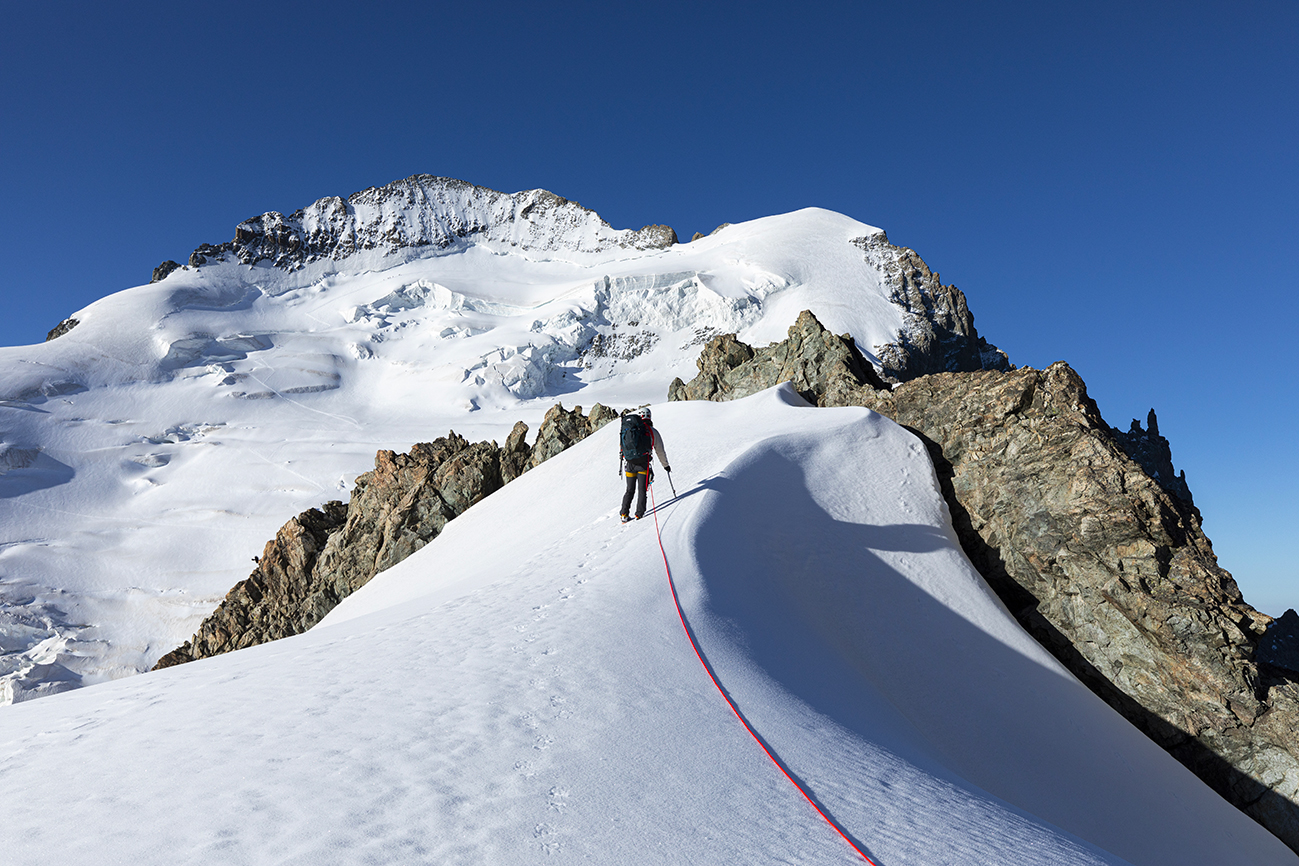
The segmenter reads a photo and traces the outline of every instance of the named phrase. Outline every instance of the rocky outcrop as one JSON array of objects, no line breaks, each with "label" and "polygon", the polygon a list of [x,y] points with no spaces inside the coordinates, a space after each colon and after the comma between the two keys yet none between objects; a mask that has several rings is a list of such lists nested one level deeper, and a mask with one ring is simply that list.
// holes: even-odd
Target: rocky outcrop
[{"label": "rocky outcrop", "polygon": [[320,552],[324,549],[330,533],[343,524],[347,515],[347,506],[333,500],[321,509],[308,510],[286,523],[266,545],[252,574],[233,588],[215,612],[205,621],[192,639],[161,658],[153,669],[159,669],[299,633],[314,625],[338,600],[323,608],[307,604],[287,605],[277,602],[289,598],[308,599],[316,595],[312,574]]},{"label": "rocky outcrop", "polygon": [[69,317],[59,323],[56,327],[49,331],[46,338],[46,342],[50,341],[67,333],[79,324],[79,320],[73,317]]},{"label": "rocky outcrop", "polygon": [[1265,665],[1280,669],[1286,675],[1299,676],[1299,616],[1294,609],[1289,609],[1269,625],[1267,631],[1259,643],[1255,659]]},{"label": "rocky outcrop", "polygon": [[729,400],[742,398],[787,381],[806,399],[817,405],[855,405],[860,391],[889,388],[860,353],[850,336],[837,337],[826,330],[810,311],[804,311],[789,330],[787,340],[761,349],[755,349],[737,340],[734,334],[716,336],[708,342],[696,363],[700,373],[687,384],[677,377],[669,387],[668,400]]},{"label": "rocky outcrop", "polygon": [[502,449],[500,457],[501,474],[503,483],[508,483],[530,469],[531,449],[526,442],[528,428],[526,424],[520,421],[515,424]]},{"label": "rocky outcrop", "polygon": [[701,232],[694,232],[690,242],[714,235],[731,225],[731,223],[722,223],[707,235]]},{"label": "rocky outcrop", "polygon": [[593,406],[589,417],[582,415],[580,406],[566,412],[560,405],[553,406],[544,417],[527,463],[529,469],[547,460],[585,438],[608,422],[619,417],[619,412],[597,403]]},{"label": "rocky outcrop", "polygon": [[[673,382],[671,399],[731,399],[778,383],[788,370],[769,359],[798,355],[802,346],[828,344],[819,354],[829,365],[818,373],[798,368],[795,387],[815,405],[865,405],[911,429],[928,446],[965,552],[1022,625],[1097,694],[1227,799],[1299,851],[1299,677],[1257,660],[1254,653],[1271,619],[1245,603],[1231,575],[1219,566],[1191,499],[1170,491],[1128,453],[1134,446],[1105,423],[1079,376],[1063,362],[1045,369],[930,374],[885,390],[854,376],[852,341],[816,331],[815,319],[804,313],[784,344],[757,351],[727,336],[712,340],[699,360],[700,375],[690,383]],[[1141,439],[1159,436],[1153,419]]]},{"label": "rocky outcrop", "polygon": [[850,243],[862,250],[867,262],[881,273],[891,301],[903,309],[906,321],[895,341],[879,349],[877,353],[885,378],[895,383],[932,373],[983,370],[1009,370],[1013,367],[1004,353],[978,335],[964,295],[955,285],[943,285],[940,279],[912,249],[890,245],[885,232],[853,239]]},{"label": "rocky outcrop", "polygon": [[1287,678],[1259,669],[1254,650],[1270,619],[1245,603],[1231,575],[1218,564],[1193,504],[1167,491],[1126,453],[1086,392],[1082,379],[1060,362],[1044,371],[932,375],[870,400],[874,407],[924,437],[949,495],[955,525],[969,556],[1024,627],[1100,696],[1226,798],[1299,851],[1299,687]]},{"label": "rocky outcrop", "polygon": [[152,273],[151,283],[155,283],[164,279],[173,272],[182,267],[179,263],[167,259],[154,269]]},{"label": "rocky outcrop", "polygon": [[[430,443],[416,444],[407,455],[385,450],[377,453],[374,470],[358,478],[350,499],[346,524],[329,538],[315,572],[319,593],[327,599],[341,600],[369,581],[374,575],[405,559],[439,534],[446,524],[472,505],[504,484],[500,471],[500,450],[494,442],[471,443],[453,432]],[[308,607],[318,607],[308,599]]]},{"label": "rocky outcrop", "polygon": [[522,473],[571,446],[620,415],[614,410],[596,403],[587,417],[578,406],[569,411],[556,404],[544,417],[534,446],[526,444],[527,424],[517,423],[502,448],[494,442],[471,443],[453,432],[430,443],[417,444],[406,455],[384,450],[376,454],[375,469],[358,477],[348,504],[333,501],[290,520],[265,547],[252,574],[232,589],[191,640],[159,659],[155,670],[301,633],[318,623],[338,603],[382,571],[405,559],[437,536],[450,520]]},{"label": "rocky outcrop", "polygon": [[1143,429],[1139,421],[1133,418],[1129,431],[1112,430],[1115,439],[1129,456],[1141,466],[1167,492],[1193,506],[1193,500],[1184,472],[1176,473],[1172,464],[1171,447],[1167,439],[1159,434],[1156,413],[1152,407],[1147,418],[1147,428]]},{"label": "rocky outcrop", "polygon": [[669,226],[661,224],[654,224],[645,226],[634,234],[637,239],[633,245],[639,245],[638,248],[655,249],[665,249],[679,243],[675,230]]},{"label": "rocky outcrop", "polygon": [[189,256],[190,268],[229,258],[246,265],[264,261],[289,270],[320,259],[340,260],[361,251],[374,250],[389,253],[415,248],[445,249],[473,239],[489,240],[528,250],[570,250],[578,252],[597,252],[613,248],[662,249],[677,243],[677,236],[669,226],[651,225],[638,230],[614,230],[594,212],[543,189],[508,194],[449,178],[417,175],[380,187],[367,189],[344,198],[326,197],[287,216],[271,211],[238,224],[233,241],[215,245],[203,244]]}]

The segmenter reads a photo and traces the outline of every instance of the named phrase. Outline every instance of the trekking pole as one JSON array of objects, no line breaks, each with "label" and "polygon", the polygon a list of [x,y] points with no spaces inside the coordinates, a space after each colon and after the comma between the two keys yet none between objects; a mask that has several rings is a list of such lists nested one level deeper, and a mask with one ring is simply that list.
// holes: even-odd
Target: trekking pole
[{"label": "trekking pole", "polygon": [[676,493],[674,485],[672,481],[671,474],[670,470],[666,470],[669,481],[670,486],[672,490],[674,500],[677,497],[677,493]]}]

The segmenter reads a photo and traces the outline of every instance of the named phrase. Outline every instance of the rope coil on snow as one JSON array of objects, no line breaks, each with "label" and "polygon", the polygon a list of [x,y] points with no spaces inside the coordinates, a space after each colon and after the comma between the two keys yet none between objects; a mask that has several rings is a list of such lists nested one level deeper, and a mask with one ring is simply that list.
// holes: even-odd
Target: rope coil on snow
[{"label": "rope coil on snow", "polygon": [[797,790],[822,819],[870,866],[877,866],[843,828],[820,807],[811,794],[791,773],[752,727],[720,683],[711,666],[705,659],[694,634],[687,622],[679,599],[666,554],[657,517],[657,506],[651,483],[649,486],[652,513],[654,517],[656,535],[674,603],[682,626],[697,658],[717,690],[741,724],[781,773]]}]

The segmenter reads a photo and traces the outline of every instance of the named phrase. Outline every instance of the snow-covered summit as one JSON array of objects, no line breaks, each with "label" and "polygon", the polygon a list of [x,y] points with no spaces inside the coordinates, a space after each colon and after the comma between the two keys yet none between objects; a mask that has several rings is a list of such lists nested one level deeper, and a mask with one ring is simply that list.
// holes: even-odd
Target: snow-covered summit
[{"label": "snow-covered summit", "polygon": [[[541,853],[605,862],[838,862],[848,852],[743,737],[683,641],[656,553],[672,561],[683,609],[714,671],[769,745],[850,833],[886,863],[1092,863],[1295,862],[1292,856],[1099,702],[1021,631],[960,552],[924,445],[869,410],[810,409],[786,386],[734,403],[661,406],[681,498],[663,511],[663,542],[610,520],[622,483],[612,425],[467,510],[427,547],[377,577],[306,635],[133,679],[192,633],[288,517],[346,494],[379,448],[403,450],[453,429],[469,440],[503,439],[520,418],[533,427],[555,402],[627,406],[661,401],[674,377],[691,378],[701,343],[722,332],[756,344],[778,340],[803,309],[854,343],[886,378],[1007,363],[977,335],[963,295],[874,227],[816,208],[731,226],[690,244],[659,244],[654,232],[616,232],[590,212],[541,191],[505,195],[442,179],[418,178],[242,224],[232,244],[82,309],[46,344],[0,350],[0,699],[28,704],[0,711],[9,797],[2,805],[24,842],[6,851],[20,862],[104,856],[136,860],[532,862]],[[158,816],[141,834],[139,813]]]},{"label": "snow-covered summit", "polygon": [[277,267],[292,268],[323,258],[339,261],[360,251],[376,250],[392,254],[406,249],[426,247],[442,250],[476,240],[489,240],[531,251],[597,253],[612,249],[660,249],[676,243],[676,236],[668,226],[647,226],[638,231],[614,229],[595,212],[542,189],[507,194],[451,178],[417,175],[379,187],[372,187],[343,198],[336,196],[323,198],[287,217],[271,211],[238,224],[233,241],[218,245],[202,245],[190,256],[189,264],[195,267],[230,256],[246,265],[268,260]]},{"label": "snow-covered summit", "polygon": [[455,181],[420,176],[342,199],[324,199],[295,216],[247,223],[228,250],[150,284],[112,294],[72,314],[79,324],[45,344],[0,350],[0,700],[17,700],[140,672],[189,637],[288,517],[346,493],[380,448],[402,450],[454,430],[472,440],[504,439],[516,420],[536,425],[553,403],[626,406],[661,400],[674,377],[692,378],[701,345],[713,335],[732,332],[757,345],[780,340],[802,310],[811,309],[828,329],[852,335],[864,355],[888,375],[933,364],[983,363],[960,292],[940,285],[912,252],[888,243],[881,230],[838,213],[813,208],[734,225],[691,243],[660,246],[655,231],[615,231],[589,210],[537,190],[506,195]]}]

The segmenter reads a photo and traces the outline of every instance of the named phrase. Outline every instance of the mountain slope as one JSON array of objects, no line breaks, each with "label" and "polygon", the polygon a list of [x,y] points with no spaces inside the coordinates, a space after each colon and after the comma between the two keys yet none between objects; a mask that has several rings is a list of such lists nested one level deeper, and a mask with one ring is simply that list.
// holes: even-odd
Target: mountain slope
[{"label": "mountain slope", "polygon": [[[602,458],[616,449],[616,431],[609,426],[470,509],[428,546],[370,582],[305,635],[156,673],[9,708],[0,718],[6,781],[0,801],[12,831],[5,856],[19,864],[74,858],[152,863],[219,859],[232,862],[533,862],[542,855],[589,862],[852,863],[856,855],[819,819],[744,733],[699,666],[677,619],[651,522],[621,527],[609,514],[622,484]],[[685,613],[726,689],[784,761],[879,864],[1141,864],[1294,863],[1294,854],[1212,793],[1071,678],[1014,623],[961,554],[924,447],[895,424],[864,409],[812,409],[785,387],[730,404],[674,403],[657,411],[681,496],[656,513]]]},{"label": "mountain slope", "polygon": [[1220,566],[1183,480],[1174,474],[1169,443],[1152,429],[1123,434],[1106,424],[1080,377],[1061,361],[1047,369],[939,374],[920,378],[885,391],[866,383],[852,344],[825,331],[810,313],[802,315],[784,343],[756,349],[725,335],[709,342],[698,360],[699,375],[690,382],[673,381],[669,399],[731,399],[787,382],[818,406],[863,406],[888,416],[927,443],[964,550],[1023,627],[1097,695],[1229,801],[1299,852],[1299,687],[1259,651],[1275,632],[1270,618],[1247,605],[1230,574]]},{"label": "mountain slope", "polygon": [[700,345],[715,333],[737,332],[756,342],[780,338],[800,311],[812,306],[830,328],[850,334],[885,374],[940,364],[982,364],[983,351],[958,291],[940,285],[911,252],[888,244],[881,231],[838,214],[812,209],[727,227],[707,239],[664,247],[662,233],[616,231],[586,209],[539,190],[509,195],[423,175],[343,199],[325,199],[289,217],[271,213],[239,225],[230,244],[214,246],[157,282],[117,293],[74,313],[75,326],[43,345],[0,350],[0,702],[25,699],[143,671],[193,633],[288,516],[341,497],[381,448],[403,450],[453,429],[471,440],[504,439],[520,418],[534,428],[556,400],[624,406],[660,399],[674,376],[688,375]]}]

